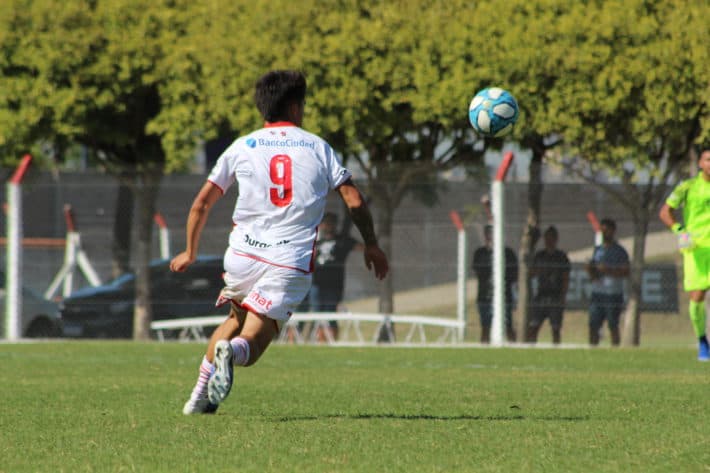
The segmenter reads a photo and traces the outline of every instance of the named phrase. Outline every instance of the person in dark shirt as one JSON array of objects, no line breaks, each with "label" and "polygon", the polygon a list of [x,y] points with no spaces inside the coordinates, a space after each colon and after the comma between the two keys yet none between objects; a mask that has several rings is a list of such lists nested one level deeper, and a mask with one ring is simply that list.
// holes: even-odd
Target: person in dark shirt
[{"label": "person in dark shirt", "polygon": [[[306,299],[311,311],[320,312],[336,312],[343,298],[345,281],[345,264],[347,257],[352,250],[364,251],[364,245],[346,234],[337,232],[338,218],[336,214],[329,212],[324,215],[318,230],[314,265],[313,280],[309,294]],[[337,321],[329,321],[329,328],[333,339],[337,339],[338,331]],[[323,341],[324,335],[319,333],[316,337]]]},{"label": "person in dark shirt", "polygon": [[549,319],[554,344],[559,344],[561,340],[561,330],[566,296],[569,283],[570,262],[565,252],[557,248],[558,234],[556,227],[551,226],[544,232],[544,242],[545,248],[539,251],[534,255],[530,273],[537,283],[536,291],[532,300],[531,315],[527,329],[526,341],[536,343],[539,330],[545,319]]},{"label": "person in dark shirt", "polygon": [[[484,245],[476,249],[473,256],[473,263],[472,267],[478,280],[478,286],[477,305],[479,313],[481,328],[481,343],[490,343],[490,334],[493,315],[493,267],[492,226],[487,224],[484,230]],[[512,313],[515,304],[514,289],[517,285],[518,273],[518,263],[516,254],[512,249],[506,246],[504,251],[506,268],[504,277],[505,285],[505,303],[504,312],[507,341],[516,341],[516,334],[513,326]]]}]

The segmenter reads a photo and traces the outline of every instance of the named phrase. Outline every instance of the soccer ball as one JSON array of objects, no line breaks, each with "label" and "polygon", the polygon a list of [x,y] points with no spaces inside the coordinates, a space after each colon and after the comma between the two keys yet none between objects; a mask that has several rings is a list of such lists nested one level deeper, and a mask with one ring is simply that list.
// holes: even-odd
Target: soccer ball
[{"label": "soccer ball", "polygon": [[476,94],[470,104],[469,109],[469,120],[475,131],[480,135],[487,137],[501,137],[509,134],[518,118],[519,112],[518,106],[514,97],[507,91],[501,88],[495,87],[483,89]]}]

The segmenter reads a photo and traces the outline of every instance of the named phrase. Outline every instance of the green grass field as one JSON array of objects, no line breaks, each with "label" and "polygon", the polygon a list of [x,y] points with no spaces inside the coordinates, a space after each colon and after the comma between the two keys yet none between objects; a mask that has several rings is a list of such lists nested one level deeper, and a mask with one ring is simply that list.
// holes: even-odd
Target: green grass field
[{"label": "green grass field", "polygon": [[271,348],[255,367],[238,370],[234,391],[215,416],[182,416],[181,409],[195,380],[203,346],[199,344],[108,342],[70,342],[60,343],[0,344],[2,399],[0,406],[0,472],[208,471],[359,472],[613,471],[666,472],[707,471],[710,460],[707,420],[710,365],[697,362],[692,347],[639,349],[338,348],[279,345]]}]

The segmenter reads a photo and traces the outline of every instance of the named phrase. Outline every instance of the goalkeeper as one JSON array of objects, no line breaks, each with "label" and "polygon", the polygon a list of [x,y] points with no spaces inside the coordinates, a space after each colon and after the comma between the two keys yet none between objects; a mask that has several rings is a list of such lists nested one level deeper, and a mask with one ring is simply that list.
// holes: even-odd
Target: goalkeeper
[{"label": "goalkeeper", "polygon": [[[689,315],[699,344],[698,359],[704,361],[710,361],[710,351],[706,334],[706,319],[705,298],[706,292],[710,286],[710,147],[705,147],[699,156],[699,165],[700,171],[696,177],[685,180],[676,186],[662,207],[659,214],[660,220],[678,236],[679,247],[683,255],[684,277],[684,288],[689,294]],[[675,213],[682,206],[683,222],[677,221]]]}]

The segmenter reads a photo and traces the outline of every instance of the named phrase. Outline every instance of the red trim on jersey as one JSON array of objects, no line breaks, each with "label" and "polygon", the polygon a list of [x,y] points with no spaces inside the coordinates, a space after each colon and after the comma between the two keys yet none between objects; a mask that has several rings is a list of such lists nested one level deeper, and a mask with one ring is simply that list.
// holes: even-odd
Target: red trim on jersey
[{"label": "red trim on jersey", "polygon": [[242,308],[246,309],[246,310],[255,314],[264,316],[266,315],[260,312],[255,309],[250,305],[247,303],[243,302],[240,304]]},{"label": "red trim on jersey", "polygon": [[311,273],[313,269],[305,270],[301,269],[297,267],[294,267],[285,265],[281,265],[259,257],[257,256],[239,252],[233,248],[232,250],[233,254],[251,259],[278,267],[294,270],[307,274]]},{"label": "red trim on jersey", "polygon": [[281,121],[277,122],[265,122],[264,127],[264,128],[281,127],[295,127],[297,126],[293,123],[288,121]]},{"label": "red trim on jersey", "polygon": [[314,272],[315,268],[315,264],[316,246],[318,239],[318,227],[315,228],[316,235],[313,241],[312,251],[311,258],[309,265],[309,271],[310,273]]},{"label": "red trim on jersey", "polygon": [[221,191],[222,195],[224,195],[225,191],[223,188],[213,181],[209,179],[206,180],[216,187]]},{"label": "red trim on jersey", "polygon": [[[246,309],[246,310],[255,314],[260,317],[266,318],[267,319],[271,321],[274,325],[277,332],[279,331],[279,327],[278,322],[277,320],[270,317],[266,314],[257,311],[247,303],[242,303],[241,306]],[[289,318],[291,316],[290,311],[288,314]]]}]

